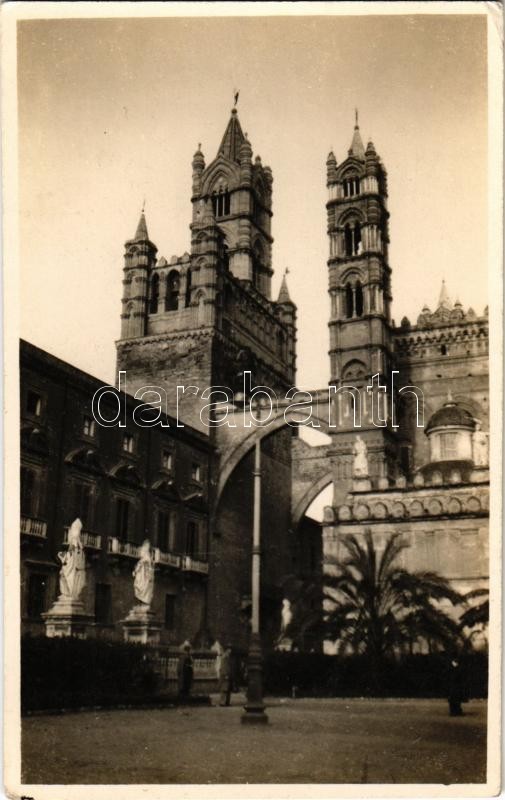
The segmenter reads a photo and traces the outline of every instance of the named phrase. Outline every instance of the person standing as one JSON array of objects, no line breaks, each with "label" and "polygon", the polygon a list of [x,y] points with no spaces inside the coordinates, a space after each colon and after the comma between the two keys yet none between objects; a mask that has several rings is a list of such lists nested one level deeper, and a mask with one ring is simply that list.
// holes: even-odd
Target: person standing
[{"label": "person standing", "polygon": [[187,643],[183,645],[182,651],[179,657],[177,671],[178,675],[179,697],[186,700],[189,697],[193,680],[193,659],[191,653],[191,646]]},{"label": "person standing", "polygon": [[453,658],[450,663],[449,667],[448,686],[448,696],[449,712],[451,716],[462,716],[464,713],[461,706],[462,702],[466,702],[468,698],[465,690],[463,669],[459,659]]},{"label": "person standing", "polygon": [[229,645],[226,645],[224,651],[221,656],[219,668],[219,676],[220,706],[229,706],[230,702],[232,683],[231,654],[231,649]]}]

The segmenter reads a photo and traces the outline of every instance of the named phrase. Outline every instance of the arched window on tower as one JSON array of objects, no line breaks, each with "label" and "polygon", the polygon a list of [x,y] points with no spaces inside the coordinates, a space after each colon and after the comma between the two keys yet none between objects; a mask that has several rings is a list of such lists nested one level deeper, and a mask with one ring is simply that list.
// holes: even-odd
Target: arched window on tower
[{"label": "arched window on tower", "polygon": [[345,288],[345,296],[346,318],[352,318],[353,314],[353,291],[351,285],[348,283]]},{"label": "arched window on tower", "polygon": [[191,270],[189,267],[186,273],[186,279],[185,302],[185,306],[188,307],[191,302],[191,288],[192,277]]},{"label": "arched window on tower", "polygon": [[355,287],[355,304],[356,316],[361,317],[363,314],[363,289],[361,284],[359,280],[358,280]]},{"label": "arched window on tower", "polygon": [[180,283],[179,274],[177,270],[172,270],[168,274],[166,280],[165,312],[166,311],[178,310],[178,299]]},{"label": "arched window on tower", "polygon": [[346,256],[352,256],[358,254],[361,250],[361,228],[359,222],[353,222],[355,223],[349,222],[346,224],[344,229],[345,251]]},{"label": "arched window on tower", "polygon": [[150,313],[154,314],[158,312],[159,296],[159,276],[156,272],[151,279],[150,296],[150,302],[149,309]]},{"label": "arched window on tower", "polygon": [[349,197],[357,195],[360,193],[360,185],[359,178],[355,177],[351,177],[344,180],[344,197]]},{"label": "arched window on tower", "polygon": [[212,197],[212,201],[214,216],[217,218],[229,215],[230,213],[230,192],[221,190],[222,191],[214,193]]},{"label": "arched window on tower", "polygon": [[128,315],[127,330],[127,334],[129,338],[135,336],[136,330],[136,321],[134,315],[134,303],[129,303],[126,310]]},{"label": "arched window on tower", "polygon": [[361,251],[361,231],[360,224],[356,221],[354,228],[354,253],[357,254]]},{"label": "arched window on tower", "polygon": [[260,244],[257,242],[254,248],[252,258],[252,281],[253,285],[258,291],[260,290],[261,272],[261,266],[263,259],[263,252]]},{"label": "arched window on tower", "polygon": [[344,227],[345,245],[345,255],[349,256],[353,255],[353,238],[351,226],[348,222]]}]

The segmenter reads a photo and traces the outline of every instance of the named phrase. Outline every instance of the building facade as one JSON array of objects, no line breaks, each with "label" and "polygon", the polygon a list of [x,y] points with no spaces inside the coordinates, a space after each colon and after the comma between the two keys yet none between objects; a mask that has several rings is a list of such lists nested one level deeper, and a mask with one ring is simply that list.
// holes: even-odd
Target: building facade
[{"label": "building facade", "polygon": [[[101,427],[92,414],[92,399],[103,383],[28,343],[22,341],[20,358],[21,388],[21,614],[23,631],[44,634],[43,612],[47,612],[59,593],[59,552],[64,550],[69,526],[77,517],[82,520],[87,572],[83,599],[85,609],[92,619],[88,636],[123,638],[121,623],[135,603],[132,573],[144,538],[155,548],[156,574],[153,610],[162,624],[161,641],[167,643],[194,640],[206,626],[209,528],[209,489],[213,446],[198,431],[177,428],[174,419],[164,418],[169,427],[140,427],[132,422],[134,409],[142,404],[125,395],[127,427]],[[113,400],[103,396],[103,416],[113,418],[116,412]]]}]

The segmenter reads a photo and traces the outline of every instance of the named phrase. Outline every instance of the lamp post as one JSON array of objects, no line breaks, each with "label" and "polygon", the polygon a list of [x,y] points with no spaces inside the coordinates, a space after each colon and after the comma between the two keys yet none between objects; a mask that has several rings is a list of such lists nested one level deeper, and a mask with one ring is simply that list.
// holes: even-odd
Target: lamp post
[{"label": "lamp post", "polygon": [[262,684],[263,662],[260,629],[260,579],[261,545],[261,442],[259,436],[255,442],[253,475],[254,481],[253,530],[251,578],[252,600],[252,607],[251,626],[248,657],[248,671],[247,698],[241,718],[241,722],[245,724],[266,724],[268,720],[263,701],[263,689]]}]

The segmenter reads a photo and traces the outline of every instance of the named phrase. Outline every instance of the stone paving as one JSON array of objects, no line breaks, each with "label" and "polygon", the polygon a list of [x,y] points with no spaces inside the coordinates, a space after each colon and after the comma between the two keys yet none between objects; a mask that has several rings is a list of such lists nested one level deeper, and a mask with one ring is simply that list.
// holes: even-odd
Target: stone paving
[{"label": "stone paving", "polygon": [[25,718],[22,729],[23,779],[25,783],[59,784],[74,783],[80,784],[255,783],[481,783],[486,780],[486,702],[475,700],[465,705],[465,716],[451,719],[444,700],[308,699],[271,699],[268,710],[271,725],[265,726],[245,726],[240,723],[243,698],[234,694],[232,707],[182,707],[170,709],[95,711]]}]

